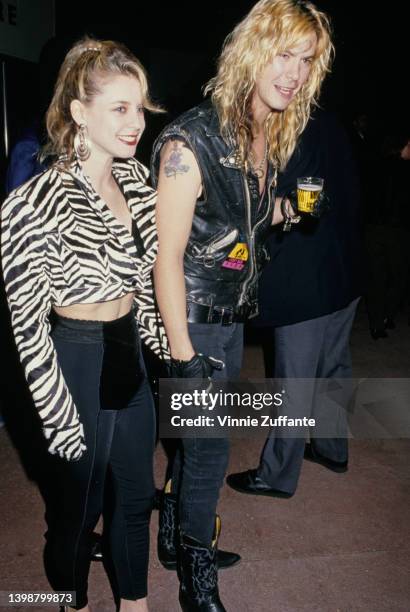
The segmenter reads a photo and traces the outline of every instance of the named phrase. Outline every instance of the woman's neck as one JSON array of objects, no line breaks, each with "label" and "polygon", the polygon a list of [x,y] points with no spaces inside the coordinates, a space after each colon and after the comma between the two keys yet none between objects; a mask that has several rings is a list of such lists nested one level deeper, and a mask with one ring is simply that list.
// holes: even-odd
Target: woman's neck
[{"label": "woman's neck", "polygon": [[98,158],[96,154],[91,154],[88,160],[81,163],[84,174],[88,177],[95,190],[99,193],[103,192],[113,183],[112,170],[112,165],[113,157]]}]

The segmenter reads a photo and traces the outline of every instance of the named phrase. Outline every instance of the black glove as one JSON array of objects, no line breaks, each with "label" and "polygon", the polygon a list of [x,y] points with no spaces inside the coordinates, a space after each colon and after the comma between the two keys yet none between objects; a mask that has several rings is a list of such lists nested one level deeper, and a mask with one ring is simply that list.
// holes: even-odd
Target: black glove
[{"label": "black glove", "polygon": [[196,353],[189,361],[179,360],[171,358],[169,366],[169,373],[171,378],[210,378],[214,370],[222,370],[224,366],[223,361],[198,353]]},{"label": "black glove", "polygon": [[[281,211],[286,223],[288,219],[288,224],[298,222],[301,218],[300,214],[298,211],[297,194],[297,190],[293,190],[285,196],[283,196],[281,203]],[[330,201],[326,193],[322,189],[314,205],[313,211],[308,214],[316,218],[319,218],[330,209]],[[290,217],[286,210],[286,203],[287,199],[291,208],[291,214],[293,213],[294,217]]]},{"label": "black glove", "polygon": [[314,208],[310,215],[316,218],[319,218],[330,209],[330,202],[329,198],[323,190],[320,193],[318,198],[315,203]]}]

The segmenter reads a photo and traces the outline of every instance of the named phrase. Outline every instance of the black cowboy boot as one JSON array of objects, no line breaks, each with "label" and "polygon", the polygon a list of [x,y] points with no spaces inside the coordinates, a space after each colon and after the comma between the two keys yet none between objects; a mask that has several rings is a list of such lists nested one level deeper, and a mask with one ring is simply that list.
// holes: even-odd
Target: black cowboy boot
[{"label": "black cowboy boot", "polygon": [[167,482],[162,497],[159,513],[159,528],[157,540],[157,548],[158,558],[162,565],[167,569],[172,570],[176,570],[176,549],[177,527],[177,496],[171,493],[171,481]]},{"label": "black cowboy boot", "polygon": [[[167,482],[162,498],[159,517],[159,527],[157,543],[157,547],[158,557],[163,567],[169,570],[177,570],[177,541],[178,537],[177,504],[177,496],[171,493],[171,481]],[[230,567],[238,563],[241,558],[238,554],[222,550],[218,550],[217,555],[217,561],[218,569],[222,569]],[[219,523],[219,532],[220,530],[220,519],[218,515],[217,519]]]},{"label": "black cowboy boot", "polygon": [[179,601],[183,612],[227,612],[220,599],[218,590],[217,555],[217,539],[214,540],[210,549],[194,538],[181,534],[179,566],[180,587],[179,594]]}]

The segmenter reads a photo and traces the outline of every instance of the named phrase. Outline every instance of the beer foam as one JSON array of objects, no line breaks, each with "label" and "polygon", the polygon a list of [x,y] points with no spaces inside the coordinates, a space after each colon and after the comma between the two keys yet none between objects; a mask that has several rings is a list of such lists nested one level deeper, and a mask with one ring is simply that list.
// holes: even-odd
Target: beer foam
[{"label": "beer foam", "polygon": [[306,191],[314,191],[314,192],[323,190],[321,189],[323,188],[319,185],[310,184],[306,183],[301,183],[303,184],[298,184],[298,189],[300,189]]}]

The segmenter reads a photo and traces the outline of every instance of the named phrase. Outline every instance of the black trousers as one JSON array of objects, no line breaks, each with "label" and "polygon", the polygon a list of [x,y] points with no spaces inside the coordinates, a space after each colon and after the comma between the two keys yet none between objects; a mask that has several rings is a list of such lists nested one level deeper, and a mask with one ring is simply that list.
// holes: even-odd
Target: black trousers
[{"label": "black trousers", "polygon": [[[226,472],[229,456],[229,440],[225,438],[183,438],[173,461],[172,482],[172,491],[179,494],[179,512],[181,529],[183,533],[195,538],[207,546],[211,546],[215,524],[215,516],[219,493]],[[195,350],[223,361],[226,365],[222,371],[215,370],[212,376],[214,380],[239,379],[243,352],[243,323],[237,323],[227,326],[217,324],[189,323],[189,334]]]},{"label": "black trousers", "polygon": [[[83,608],[87,603],[87,585],[90,562],[90,536],[108,500],[110,508],[109,526],[104,518],[104,538],[111,554],[114,571],[114,586],[118,597],[131,600],[146,597],[149,550],[149,524],[154,492],[153,461],[155,426],[153,401],[141,355],[138,334],[133,313],[112,322],[89,322],[57,317],[52,336],[60,366],[84,427],[87,450],[78,462],[70,462],[52,457],[54,498],[53,508],[47,510],[48,527],[44,557],[46,572],[52,587],[57,591],[76,591],[76,609]],[[109,481],[109,496],[105,485]]]}]

